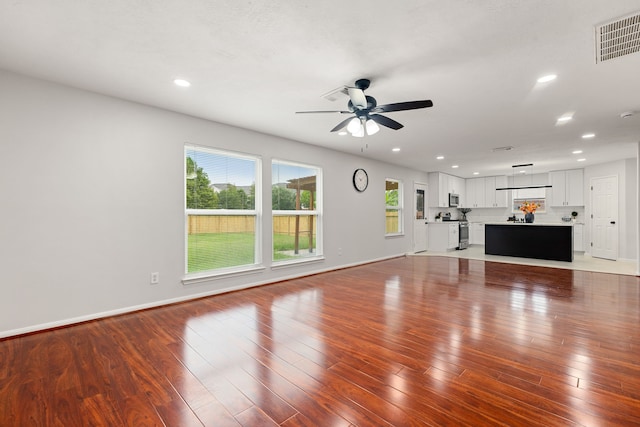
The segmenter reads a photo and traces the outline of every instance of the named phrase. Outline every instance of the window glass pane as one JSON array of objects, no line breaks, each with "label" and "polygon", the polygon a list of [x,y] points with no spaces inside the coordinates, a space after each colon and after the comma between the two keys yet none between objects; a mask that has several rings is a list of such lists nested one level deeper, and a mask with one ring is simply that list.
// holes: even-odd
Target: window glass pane
[{"label": "window glass pane", "polygon": [[260,165],[258,158],[200,147],[186,146],[185,151],[185,202],[187,223],[186,230],[187,273],[193,273],[258,264],[261,260],[256,236],[260,210],[256,203],[256,179]]},{"label": "window glass pane", "polygon": [[290,259],[302,258],[317,255],[316,247],[318,215],[274,215],[273,220],[273,260],[278,261]]},{"label": "window glass pane", "polygon": [[274,262],[311,257],[322,255],[321,217],[321,169],[313,166],[274,160],[272,164],[273,257]]},{"label": "window glass pane", "polygon": [[425,218],[425,194],[424,190],[420,189],[416,189],[416,212],[415,219],[420,220]]},{"label": "window glass pane", "polygon": [[403,232],[402,217],[403,204],[402,191],[402,184],[400,181],[392,179],[385,179],[385,203],[386,207],[385,220],[385,234],[400,234]]},{"label": "window glass pane", "polygon": [[189,273],[254,264],[255,260],[255,229],[256,215],[188,215],[188,265],[187,272]]},{"label": "window glass pane", "polygon": [[386,206],[399,206],[399,182],[396,181],[386,180],[385,195]]},{"label": "window glass pane", "polygon": [[316,203],[316,198],[318,168],[290,164],[283,162],[274,161],[272,167],[272,210],[314,210],[317,208]]},{"label": "window glass pane", "polygon": [[186,203],[187,209],[236,209],[255,210],[255,181],[256,159],[236,157],[222,153],[192,148],[186,150]]},{"label": "window glass pane", "polygon": [[517,198],[513,200],[512,212],[517,213],[525,213],[529,211],[533,213],[546,213],[546,199],[542,198],[525,198],[519,199]]},{"label": "window glass pane", "polygon": [[397,209],[391,209],[387,208],[386,211],[385,232],[386,234],[399,233],[400,231],[399,212]]}]

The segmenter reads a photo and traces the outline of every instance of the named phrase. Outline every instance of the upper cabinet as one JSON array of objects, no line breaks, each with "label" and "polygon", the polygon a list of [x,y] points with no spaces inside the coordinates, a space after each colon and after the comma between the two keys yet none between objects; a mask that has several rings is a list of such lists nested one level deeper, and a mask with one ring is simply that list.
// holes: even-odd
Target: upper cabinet
[{"label": "upper cabinet", "polygon": [[550,190],[551,195],[550,200],[550,205],[554,207],[573,206],[584,206],[584,182],[583,169],[574,169],[576,170],[554,171],[549,173],[549,182],[552,187]]},{"label": "upper cabinet", "polygon": [[483,208],[508,207],[507,198],[507,191],[501,190],[497,191],[496,188],[507,187],[507,176],[492,176],[489,177],[466,179],[466,195],[464,207],[473,208]]},{"label": "upper cabinet", "polygon": [[485,178],[475,178],[471,179],[466,179],[466,194],[464,207],[471,208],[477,208],[485,206]]},{"label": "upper cabinet", "polygon": [[462,178],[438,172],[433,172],[428,174],[430,191],[429,206],[432,207],[449,207],[449,194],[451,193],[460,195],[460,206],[464,206],[464,202],[466,190],[465,185],[465,180]]},{"label": "upper cabinet", "polygon": [[485,201],[486,207],[499,207],[504,208],[508,206],[507,199],[507,190],[495,190],[498,188],[502,188],[507,187],[507,176],[494,176],[492,177],[485,177]]}]

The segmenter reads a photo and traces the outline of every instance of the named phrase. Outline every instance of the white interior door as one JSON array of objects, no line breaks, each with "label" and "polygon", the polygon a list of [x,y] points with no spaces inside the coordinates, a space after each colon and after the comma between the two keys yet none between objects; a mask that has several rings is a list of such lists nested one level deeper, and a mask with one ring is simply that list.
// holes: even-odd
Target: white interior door
[{"label": "white interior door", "polygon": [[414,190],[414,252],[419,252],[426,251],[428,246],[428,230],[426,210],[427,206],[427,188],[426,184],[414,183]]},{"label": "white interior door", "polygon": [[592,243],[591,254],[594,257],[617,260],[618,256],[618,176],[604,177],[592,178],[591,182],[592,194],[591,200],[592,218],[592,226],[591,239]]}]

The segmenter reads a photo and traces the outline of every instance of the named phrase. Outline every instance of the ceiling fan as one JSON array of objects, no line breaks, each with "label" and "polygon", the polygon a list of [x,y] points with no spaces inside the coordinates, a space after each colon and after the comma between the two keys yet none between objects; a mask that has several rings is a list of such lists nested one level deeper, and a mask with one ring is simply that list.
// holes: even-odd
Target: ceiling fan
[{"label": "ceiling fan", "polygon": [[432,100],[424,100],[404,102],[382,105],[378,106],[375,98],[364,94],[364,90],[368,88],[370,84],[370,80],[366,79],[360,79],[355,82],[355,87],[348,87],[344,88],[350,99],[347,105],[348,111],[300,111],[295,114],[331,113],[350,114],[355,114],[355,117],[350,117],[341,122],[330,131],[336,132],[346,128],[353,136],[362,137],[376,133],[379,129],[378,124],[395,130],[401,129],[403,125],[396,121],[377,113],[385,113],[433,107]]}]

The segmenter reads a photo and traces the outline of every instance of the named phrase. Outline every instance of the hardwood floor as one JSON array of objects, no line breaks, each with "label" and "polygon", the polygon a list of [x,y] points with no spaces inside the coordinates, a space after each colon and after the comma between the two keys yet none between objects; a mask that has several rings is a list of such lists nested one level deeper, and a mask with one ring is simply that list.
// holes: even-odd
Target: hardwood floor
[{"label": "hardwood floor", "polygon": [[566,426],[640,425],[640,283],[637,277],[441,257],[400,258],[20,337],[0,341],[0,426],[166,425],[171,426],[396,426],[453,425]]}]

